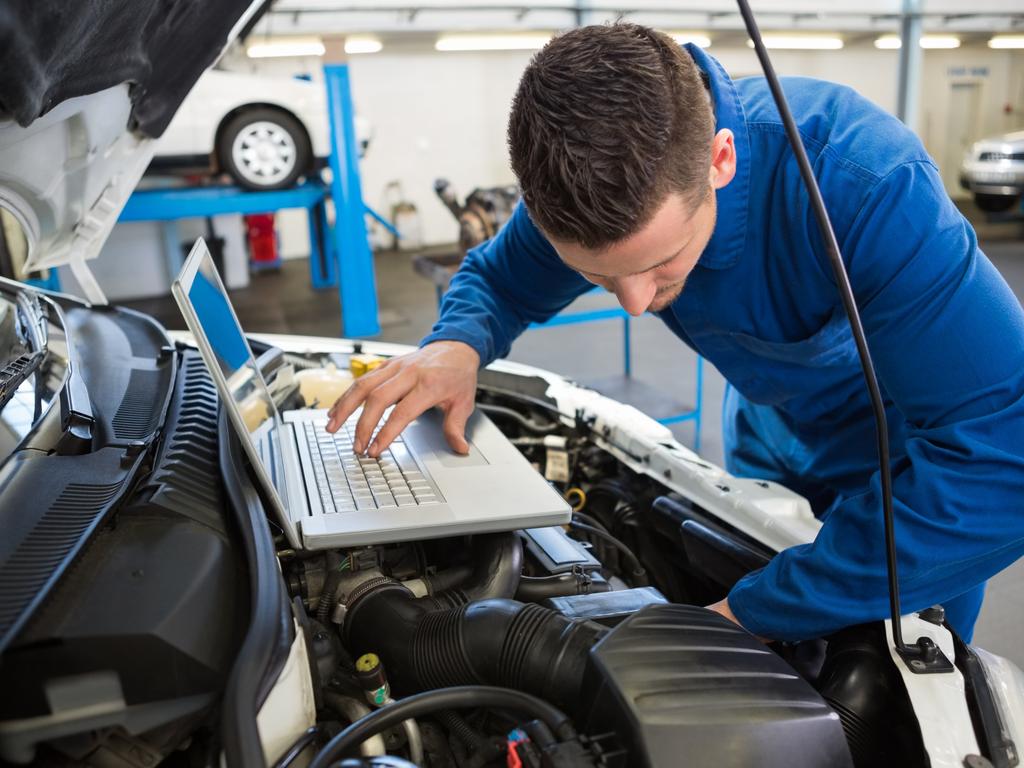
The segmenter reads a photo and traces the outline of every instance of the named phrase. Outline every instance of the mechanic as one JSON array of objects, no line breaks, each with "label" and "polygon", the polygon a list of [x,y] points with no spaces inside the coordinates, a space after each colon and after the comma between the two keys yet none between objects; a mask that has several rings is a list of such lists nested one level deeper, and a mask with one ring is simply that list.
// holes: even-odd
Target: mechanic
[{"label": "mechanic", "polygon": [[[518,86],[507,131],[512,163],[524,199],[498,236],[469,253],[444,298],[439,321],[417,351],[391,360],[363,378],[332,407],[330,431],[362,404],[355,447],[375,456],[414,418],[433,405],[445,411],[445,435],[455,451],[466,452],[465,424],[473,409],[478,367],[505,355],[527,324],[550,318],[595,284],[608,288],[631,316],[654,312],[684,342],[715,365],[729,381],[723,412],[728,471],[773,480],[806,496],[824,524],[814,542],[783,551],[766,567],[745,577],[713,608],[762,638],[793,640],[820,637],[845,626],[888,617],[889,608],[875,428],[854,342],[799,172],[764,78],[731,79],[712,56],[642,26],[622,23],[577,29],[558,36],[533,58]],[[975,233],[945,193],[938,171],[915,135],[900,122],[847,87],[804,78],[787,78],[784,85],[842,249],[886,402],[893,464],[895,522],[904,611],[943,603],[952,626],[968,641],[980,608],[986,580],[1024,554],[1024,310],[977,244]],[[396,407],[372,444],[366,443],[387,405]]]}]

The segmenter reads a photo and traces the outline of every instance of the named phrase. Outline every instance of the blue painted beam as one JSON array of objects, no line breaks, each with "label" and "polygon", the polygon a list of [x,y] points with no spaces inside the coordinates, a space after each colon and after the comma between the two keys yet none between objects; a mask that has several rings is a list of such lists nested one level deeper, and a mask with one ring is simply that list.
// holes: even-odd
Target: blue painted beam
[{"label": "blue painted beam", "polygon": [[259,192],[244,190],[235,186],[200,187],[138,190],[132,194],[119,218],[120,222],[169,220],[230,214],[248,214],[271,213],[281,209],[296,208],[310,208],[325,198],[326,188],[321,181],[311,180],[299,186],[289,189]]}]

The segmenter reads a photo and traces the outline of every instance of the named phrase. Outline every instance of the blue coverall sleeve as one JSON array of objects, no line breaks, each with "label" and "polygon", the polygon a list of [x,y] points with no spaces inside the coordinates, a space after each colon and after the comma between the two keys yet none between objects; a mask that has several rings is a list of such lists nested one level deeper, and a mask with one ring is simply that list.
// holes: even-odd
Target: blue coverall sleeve
[{"label": "blue coverall sleeve", "polygon": [[[1024,554],[1024,311],[1000,275],[978,247],[974,233],[947,196],[933,164],[921,161],[902,164],[876,183],[844,239],[844,255],[882,388],[898,407],[907,422],[906,458],[893,465],[895,526],[903,613],[952,599],[983,582]],[[820,637],[845,626],[886,617],[889,612],[880,485],[877,471],[861,494],[845,498],[828,512],[815,542],[782,551],[765,568],[745,577],[731,591],[728,602],[741,623],[755,634],[785,641]]]},{"label": "blue coverall sleeve", "polygon": [[442,302],[440,316],[431,333],[421,341],[421,345],[442,340],[456,340],[469,344],[478,352],[482,365],[507,355],[515,338],[532,322],[542,322],[553,316],[592,286],[577,273],[565,266],[553,248],[530,219],[524,204],[520,201],[510,219],[494,238],[470,251],[454,276]]}]

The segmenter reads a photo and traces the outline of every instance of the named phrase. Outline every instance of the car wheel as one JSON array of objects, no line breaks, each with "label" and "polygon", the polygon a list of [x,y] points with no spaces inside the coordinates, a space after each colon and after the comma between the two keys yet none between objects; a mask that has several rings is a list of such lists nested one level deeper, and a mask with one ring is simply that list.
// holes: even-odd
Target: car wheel
[{"label": "car wheel", "polygon": [[255,108],[244,111],[232,118],[225,126],[218,141],[218,152],[221,168],[228,172],[239,185],[252,190],[271,190],[289,187],[310,168],[312,152],[308,136],[302,124],[289,114],[272,109]]},{"label": "car wheel", "polygon": [[1008,195],[999,195],[978,193],[974,195],[974,200],[979,209],[988,213],[999,213],[1011,210],[1020,201],[1020,196]]}]

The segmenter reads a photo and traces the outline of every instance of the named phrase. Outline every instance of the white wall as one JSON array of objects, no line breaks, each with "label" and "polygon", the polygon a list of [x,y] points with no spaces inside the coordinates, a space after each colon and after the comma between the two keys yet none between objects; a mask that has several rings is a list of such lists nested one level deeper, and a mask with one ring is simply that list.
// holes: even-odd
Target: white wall
[{"label": "white wall", "polygon": [[[811,77],[833,81],[849,86],[890,112],[895,110],[897,95],[897,80],[898,52],[859,46],[837,51],[795,51],[785,50],[771,51],[771,58],[777,74]],[[707,51],[720,61],[733,78],[750,75],[761,75],[761,68],[753,49],[742,47],[712,47]]]},{"label": "white wall", "polygon": [[531,55],[521,52],[465,53],[441,53],[425,51],[355,57],[350,61],[355,109],[374,125],[374,139],[361,168],[364,200],[387,217],[390,201],[384,196],[388,183],[399,179],[405,198],[415,203],[420,214],[425,242],[431,243],[453,242],[457,238],[458,224],[433,193],[433,181],[440,176],[449,179],[462,196],[475,187],[513,183],[514,178],[508,166],[504,128],[517,82]]}]

